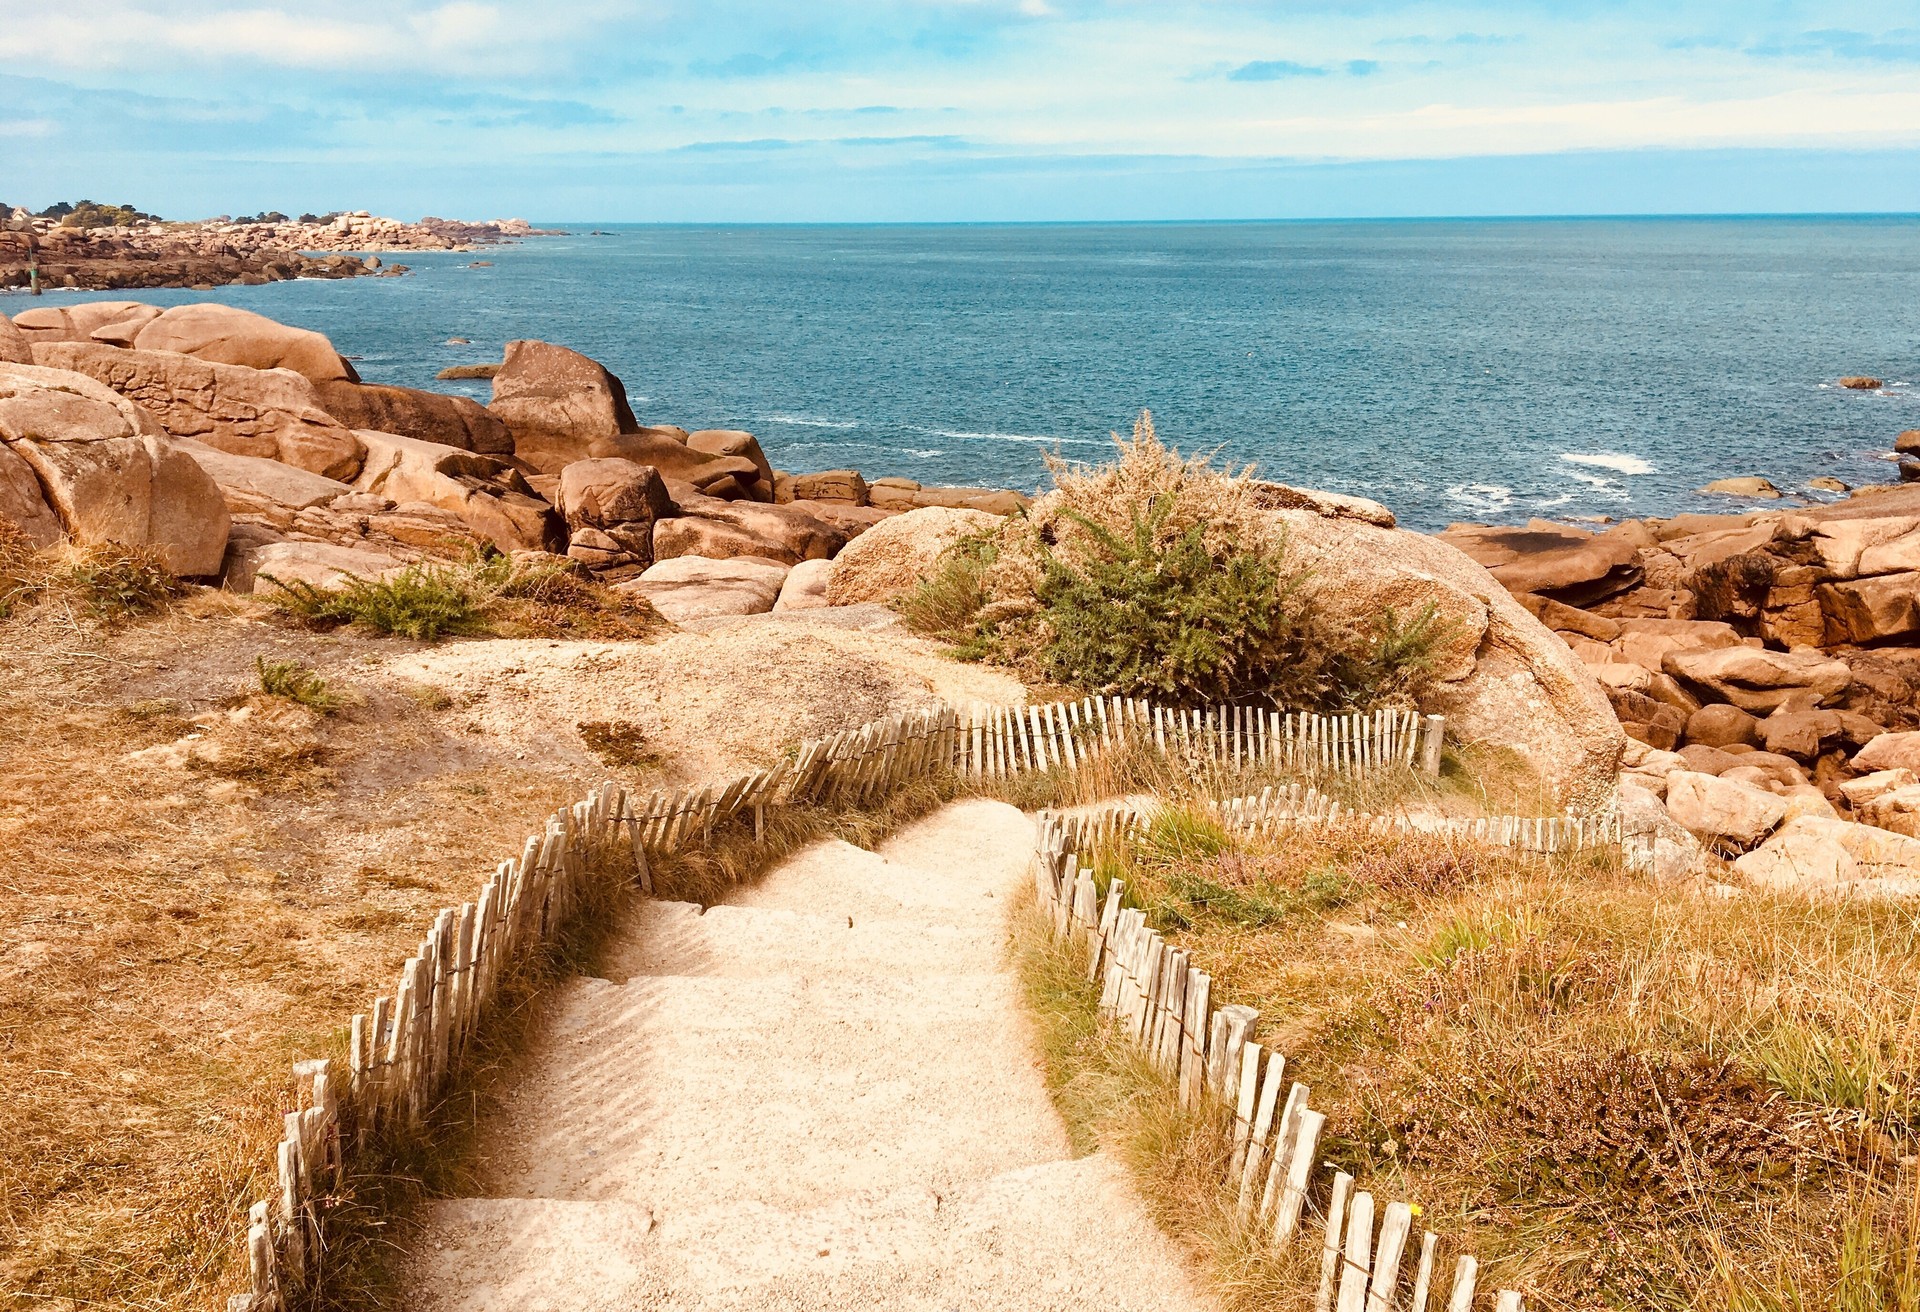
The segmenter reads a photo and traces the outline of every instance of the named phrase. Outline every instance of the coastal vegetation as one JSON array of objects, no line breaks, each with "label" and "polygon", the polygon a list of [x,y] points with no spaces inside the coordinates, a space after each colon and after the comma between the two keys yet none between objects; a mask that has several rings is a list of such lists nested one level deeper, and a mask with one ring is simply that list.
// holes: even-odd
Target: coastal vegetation
[{"label": "coastal vegetation", "polygon": [[965,655],[1005,664],[1038,681],[1186,705],[1243,704],[1327,710],[1417,703],[1447,626],[1430,604],[1407,616],[1385,607],[1365,628],[1337,622],[1316,603],[1313,574],[1290,560],[1284,526],[1275,522],[1251,469],[1222,469],[1205,455],[1184,455],[1160,441],[1145,411],[1110,463],[1088,467],[1049,459],[1055,489],[1023,514],[951,546],[931,573],[896,605],[912,628],[950,641]]},{"label": "coastal vegetation", "polygon": [[[1096,881],[1124,880],[1126,899],[1214,976],[1216,994],[1260,1009],[1260,1038],[1330,1114],[1320,1157],[1424,1208],[1421,1222],[1537,1308],[1908,1309],[1920,1306],[1914,1091],[1920,1080],[1920,1021],[1909,984],[1920,961],[1920,924],[1907,907],[1869,901],[1815,906],[1798,896],[1709,897],[1690,887],[1658,887],[1599,853],[1531,857],[1448,839],[1334,830],[1267,841],[1232,836],[1198,809],[1165,810],[1139,840],[1102,851]],[[1059,1102],[1084,1147],[1108,1146],[1130,1161],[1166,1224],[1203,1256],[1231,1307],[1292,1306],[1311,1299],[1319,1257],[1279,1257],[1237,1220],[1233,1201],[1216,1186],[1228,1147],[1209,1123],[1171,1111],[1154,1074],[1099,1029],[1083,968],[1033,933],[1017,942]]]}]

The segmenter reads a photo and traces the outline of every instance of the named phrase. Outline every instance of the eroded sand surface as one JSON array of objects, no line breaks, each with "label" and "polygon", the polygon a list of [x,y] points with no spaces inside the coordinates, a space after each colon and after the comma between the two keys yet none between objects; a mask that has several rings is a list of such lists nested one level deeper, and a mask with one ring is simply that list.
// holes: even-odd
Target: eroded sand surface
[{"label": "eroded sand surface", "polygon": [[651,1309],[1091,1309],[1172,1312],[1205,1307],[1171,1247],[1150,1223],[1118,1164],[1098,1155],[1074,1160],[1033,1058],[1026,1019],[1003,951],[1005,908],[1025,876],[1032,835],[1028,818],[998,802],[955,803],[871,853],[836,841],[812,846],[722,907],[641,903],[610,957],[605,977],[572,983],[508,1108],[484,1129],[492,1143],[489,1196],[438,1203],[417,1252],[411,1305],[443,1312]]}]

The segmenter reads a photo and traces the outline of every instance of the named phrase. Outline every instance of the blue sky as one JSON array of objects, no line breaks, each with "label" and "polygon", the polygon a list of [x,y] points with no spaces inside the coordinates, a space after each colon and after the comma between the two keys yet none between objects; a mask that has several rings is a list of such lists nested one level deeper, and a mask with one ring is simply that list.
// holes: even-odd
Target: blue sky
[{"label": "blue sky", "polygon": [[1920,4],[1781,1],[1490,4],[1342,0],[1098,3],[1093,0],[861,0],[803,5],[720,0],[316,0],[277,9],[270,0],[9,0],[0,29],[0,201],[39,205],[85,195],[185,217],[275,208],[572,220],[796,221],[1310,217],[1348,215],[1920,210]]}]

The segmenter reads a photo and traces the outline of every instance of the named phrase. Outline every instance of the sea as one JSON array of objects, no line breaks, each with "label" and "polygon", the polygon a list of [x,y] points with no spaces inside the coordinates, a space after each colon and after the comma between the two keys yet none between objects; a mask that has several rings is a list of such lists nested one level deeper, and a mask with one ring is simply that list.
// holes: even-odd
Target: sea
[{"label": "sea", "polygon": [[[488,396],[488,384],[435,381],[444,366],[496,360],[510,338],[541,338],[588,353],[622,377],[641,422],[752,430],[776,466],[799,472],[847,467],[922,481],[1035,489],[1048,483],[1047,458],[1099,462],[1144,408],[1164,440],[1288,483],[1374,497],[1422,530],[1457,522],[1579,521],[1745,507],[1695,490],[1713,478],[1754,474],[1815,500],[1806,482],[1825,475],[1855,486],[1896,480],[1888,454],[1898,431],[1920,427],[1920,216],[1028,225],[678,226],[551,222],[569,233],[471,253],[403,253],[407,277],[124,294],[163,304],[218,299],[326,333],[367,380]],[[1843,374],[1883,379],[1872,392],[1837,387]],[[45,304],[105,294],[51,293]]]}]

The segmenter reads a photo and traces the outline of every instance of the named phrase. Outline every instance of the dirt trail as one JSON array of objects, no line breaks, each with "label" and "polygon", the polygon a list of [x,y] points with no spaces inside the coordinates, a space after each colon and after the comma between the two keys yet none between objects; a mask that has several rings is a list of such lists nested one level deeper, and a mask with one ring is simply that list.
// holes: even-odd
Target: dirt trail
[{"label": "dirt trail", "polygon": [[951,805],[871,852],[833,841],[807,849],[723,906],[643,902],[610,957],[608,977],[572,983],[511,1104],[482,1131],[493,1142],[489,1196],[438,1203],[417,1252],[410,1305],[442,1312],[649,1309],[1087,1309],[1186,1312],[1206,1306],[1115,1163],[1100,1155],[1074,1160],[1030,1050],[1028,1023],[1003,950],[1006,906],[1025,876],[1033,835],[1028,819],[1002,803],[976,801]]}]

